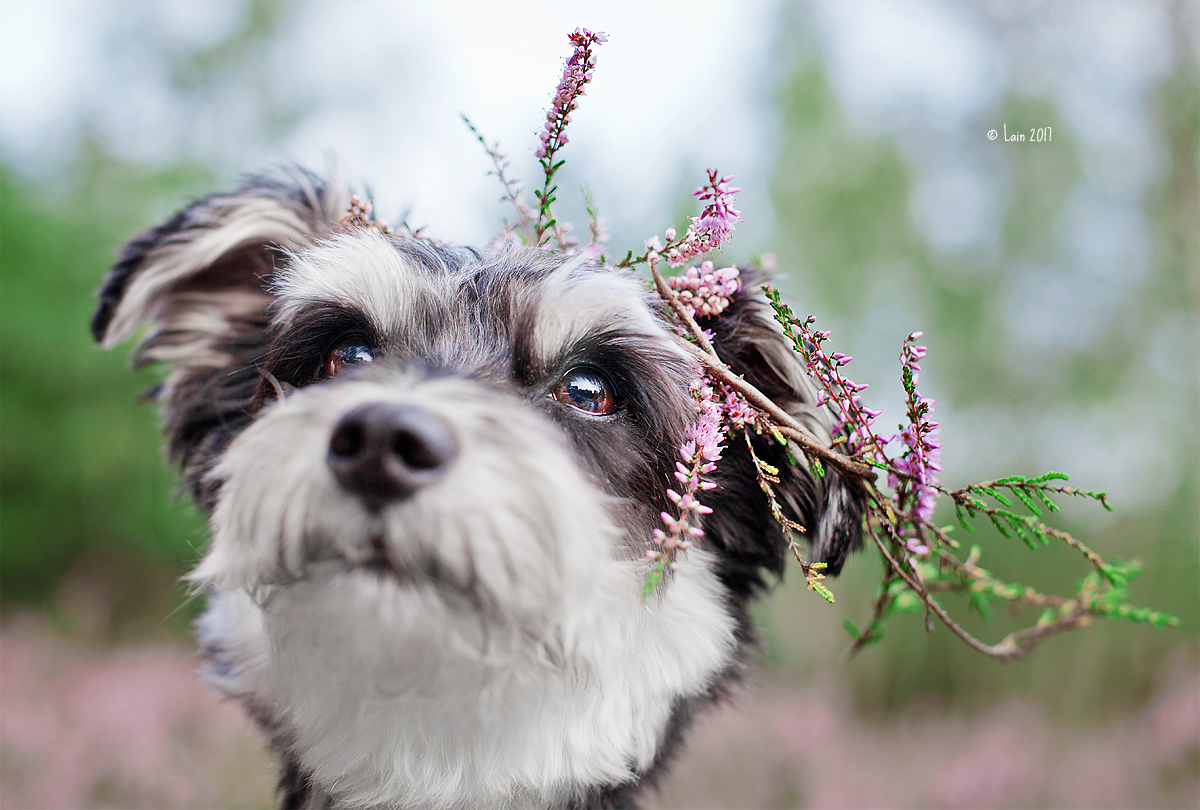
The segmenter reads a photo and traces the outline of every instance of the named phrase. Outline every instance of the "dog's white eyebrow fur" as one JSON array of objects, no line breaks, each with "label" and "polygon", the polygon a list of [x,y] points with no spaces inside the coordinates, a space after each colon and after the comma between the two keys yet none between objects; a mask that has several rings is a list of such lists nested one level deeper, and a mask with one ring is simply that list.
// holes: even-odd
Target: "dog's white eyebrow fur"
[{"label": "dog's white eyebrow fur", "polygon": [[278,275],[271,288],[283,302],[278,317],[281,322],[288,322],[301,308],[314,304],[336,304],[357,310],[367,317],[381,334],[406,332],[416,314],[423,311],[437,278],[415,266],[385,236],[369,231],[360,231],[336,235],[311,249],[292,256],[287,268]]},{"label": "dog's white eyebrow fur", "polygon": [[[442,265],[443,273],[415,261],[386,237],[372,231],[358,231],[334,236],[294,256],[271,287],[281,302],[278,321],[287,324],[301,309],[316,304],[334,304],[360,311],[383,336],[413,333],[435,310],[446,307],[454,298],[455,291],[477,271],[489,266],[489,274],[504,276],[503,270],[527,266],[530,259],[545,261],[545,255],[535,251],[509,253],[482,259],[479,265],[452,268]],[[533,351],[538,360],[551,360],[561,349],[600,331],[616,328],[624,333],[660,337],[664,328],[647,303],[647,295],[636,280],[624,272],[595,270],[578,257],[558,265],[534,269],[526,279],[537,288],[536,295],[523,296],[519,287],[507,291],[521,300],[521,305],[533,307]],[[663,341],[662,346],[684,354],[674,341]],[[426,258],[441,261],[432,250]]]},{"label": "dog's white eyebrow fur", "polygon": [[[574,261],[565,264],[543,282],[539,290],[538,311],[534,338],[535,350],[539,357],[549,358],[562,347],[570,345],[599,330],[616,329],[628,334],[662,336],[663,326],[646,304],[646,294],[634,279],[618,271],[591,271],[582,266],[582,262]],[[662,342],[661,348],[682,351],[675,340]]]}]

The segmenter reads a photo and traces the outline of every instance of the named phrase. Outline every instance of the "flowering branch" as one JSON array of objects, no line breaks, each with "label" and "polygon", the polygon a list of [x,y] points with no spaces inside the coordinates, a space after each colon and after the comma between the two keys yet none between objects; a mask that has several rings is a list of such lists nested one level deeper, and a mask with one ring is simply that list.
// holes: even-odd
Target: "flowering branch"
[{"label": "flowering branch", "polygon": [[339,221],[340,225],[349,229],[362,229],[374,231],[389,236],[400,236],[424,240],[429,238],[423,235],[424,226],[415,230],[411,229],[406,222],[402,222],[399,229],[394,228],[387,220],[373,217],[373,201],[353,193],[350,197],[346,215]]},{"label": "flowering branch", "polygon": [[625,259],[613,266],[618,269],[630,268],[640,264],[651,264],[665,257],[667,264],[679,268],[695,257],[718,250],[731,236],[741,212],[733,207],[734,195],[741,190],[728,185],[735,175],[720,176],[718,170],[707,170],[708,181],[693,192],[692,196],[701,200],[705,205],[700,216],[689,218],[691,224],[683,236],[678,236],[674,226],[667,229],[665,245],[659,238],[657,234],[645,241],[645,252],[635,257],[630,250]]},{"label": "flowering branch", "polygon": [[[566,64],[546,118],[538,149],[535,153],[543,170],[544,182],[542,191],[534,191],[538,201],[538,213],[534,229],[534,244],[541,245],[547,230],[553,229],[556,223],[551,213],[551,207],[557,187],[553,186],[553,177],[564,162],[555,162],[556,152],[568,142],[565,130],[570,121],[570,115],[578,106],[578,98],[584,94],[584,87],[591,80],[596,64],[595,46],[607,41],[606,35],[578,28],[568,37],[575,49]],[[556,232],[560,247],[565,248],[560,233]]]},{"label": "flowering branch", "polygon": [[527,245],[536,241],[531,218],[533,211],[521,196],[523,185],[520,181],[508,178],[506,172],[509,166],[509,161],[499,150],[498,142],[492,147],[488,146],[483,136],[476,128],[466,115],[462,113],[461,118],[483,147],[493,162],[493,169],[489,173],[499,179],[504,189],[504,196],[500,199],[510,201],[518,215],[518,223]]},{"label": "flowering branch", "polygon": [[770,415],[775,431],[797,443],[807,457],[819,459],[851,475],[853,480],[874,480],[876,474],[868,467],[857,463],[818,442],[799,422],[751,384],[726,366],[679,297],[661,275],[654,260],[649,265],[656,288],[660,296],[669,304],[696,343],[685,342],[685,346],[707,369],[710,374],[737,391],[752,405]]},{"label": "flowering branch", "polygon": [[700,503],[696,497],[698,492],[714,489],[716,484],[701,479],[701,475],[714,471],[723,451],[723,420],[721,406],[716,400],[714,389],[708,384],[700,370],[695,369],[691,389],[699,411],[699,421],[687,428],[680,454],[686,464],[677,462],[675,476],[683,486],[683,494],[668,488],[667,495],[681,512],[678,520],[666,512],[661,512],[661,518],[667,528],[666,532],[660,529],[654,530],[652,539],[656,547],[647,550],[645,557],[654,564],[643,587],[648,597],[662,580],[667,570],[674,570],[677,564],[673,560],[675,552],[693,547],[693,538],[703,536],[703,530],[693,523],[699,523],[699,516],[712,513],[712,509]]},{"label": "flowering branch", "polygon": [[606,219],[599,215],[598,211],[589,189],[585,186],[583,190],[586,211],[589,218],[589,241],[584,250],[593,257],[598,256],[602,265],[606,259],[600,252],[610,239]]},{"label": "flowering branch", "polygon": [[[1097,616],[1168,626],[1179,624],[1175,617],[1128,604],[1128,584],[1140,571],[1140,563],[1111,563],[1074,537],[1042,522],[1043,510],[1057,511],[1051,495],[1086,497],[1109,507],[1104,493],[1060,486],[1067,476],[1055,472],[1032,478],[1013,476],[951,490],[941,484],[939,425],[931,419],[936,402],[916,389],[926,348],[917,344],[923,333],[914,331],[903,342],[900,355],[906,422],[895,435],[880,434],[873,425],[882,412],[865,406],[861,395],[869,386],[856,383],[844,372],[854,358],[825,349],[831,332],[814,329],[814,318],[798,319],[773,288],[763,287],[777,321],[818,387],[818,405],[827,405],[837,418],[834,443],[828,446],[814,438],[795,418],[725,364],[696,318],[719,318],[742,288],[737,266],[718,267],[711,255],[730,239],[740,217],[731,176],[708,169],[704,183],[692,194],[702,205],[681,236],[674,227],[646,239],[640,255],[630,250],[612,269],[647,266],[667,319],[696,363],[692,384],[697,419],[687,432],[674,475],[681,488],[667,491],[678,515],[662,512],[664,528],[655,530],[645,557],[651,565],[644,588],[648,597],[703,532],[703,516],[711,512],[699,499],[716,485],[704,478],[717,468],[727,438],[741,431],[768,505],[810,587],[832,602],[834,596],[823,583],[825,563],[806,563],[795,535],[806,530],[786,516],[774,492],[783,472],[757,454],[749,431],[788,447],[794,444],[815,474],[822,477],[828,464],[862,493],[867,509],[862,524],[884,560],[884,575],[865,630],[846,620],[853,653],[882,637],[884,621],[899,612],[923,610],[930,631],[934,617],[975,650],[1004,662],[1022,658],[1049,635],[1084,626]],[[521,184],[506,177],[507,161],[471,127],[491,158],[508,200],[516,209],[524,243],[574,254],[578,241],[567,235],[572,226],[557,221],[550,211],[557,189],[552,180],[563,164],[555,155],[567,142],[565,130],[595,67],[595,47],[607,37],[578,28],[569,37],[573,47],[546,118],[537,154],[544,178],[536,212],[520,198]],[[1059,540],[1083,554],[1095,569],[1082,579],[1074,596],[1044,595],[1025,585],[1004,583],[979,566],[980,548],[973,545],[965,561],[956,556],[960,545],[933,518],[938,499],[948,497],[964,530],[975,531],[968,519],[983,515],[1006,537],[1018,536],[1032,549]],[[1038,621],[989,645],[964,630],[934,596],[948,593],[966,594],[969,608],[990,617],[990,600],[1045,609]],[[591,236],[583,250],[598,258],[608,234],[585,189]],[[683,272],[668,279],[659,271],[662,262]],[[371,225],[369,204],[359,218]],[[880,472],[885,475],[888,492],[880,491]],[[1017,500],[1030,512],[1018,512]]]},{"label": "flowering branch", "polygon": [[[781,526],[788,544],[788,548],[800,566],[808,588],[817,592],[829,602],[834,604],[835,598],[831,591],[820,581],[825,579],[824,570],[828,564],[823,562],[808,563],[804,558],[794,533],[807,533],[806,529],[786,516],[777,500],[772,485],[780,484],[779,469],[759,458],[750,439],[749,431],[744,431],[743,434],[748,451],[754,465],[760,487],[768,499],[768,505],[773,517]],[[756,420],[755,429],[761,434],[763,426],[762,420]]]},{"label": "flowering branch", "polygon": [[[892,437],[879,437],[870,426],[880,413],[862,406],[858,393],[866,388],[853,383],[839,371],[853,359],[836,353],[826,355],[821,346],[830,333],[811,330],[812,318],[800,322],[772,290],[767,291],[779,321],[805,358],[811,374],[827,393],[827,399],[839,412],[855,457],[887,471],[893,494],[885,497],[872,482],[864,482],[868,511],[866,525],[888,568],[868,626],[863,632],[847,621],[855,651],[880,638],[883,621],[895,612],[923,607],[974,649],[1004,662],[1023,657],[1050,634],[1085,626],[1093,615],[1114,616],[1161,626],[1173,626],[1178,620],[1165,614],[1126,604],[1126,584],[1139,570],[1136,564],[1112,565],[1068,533],[1040,522],[1043,508],[1058,511],[1048,495],[1058,493],[1092,498],[1107,506],[1105,494],[1055,485],[1067,476],[1056,472],[1033,478],[1013,476],[949,491],[938,483],[940,445],[936,440],[938,425],[929,418],[935,401],[922,396],[916,388],[925,347],[914,344],[922,333],[909,334],[901,350],[901,377],[906,396],[908,424]],[[974,548],[966,564],[952,554],[959,545],[931,521],[937,498],[949,494],[964,529],[975,531],[964,515],[985,514],[1006,538],[1016,534],[1032,549],[1055,538],[1081,551],[1098,570],[1086,580],[1074,598],[1044,596],[1024,586],[1004,584],[977,566],[978,548]],[[993,646],[977,640],[955,622],[930,593],[941,591],[962,591],[970,594],[970,606],[987,617],[990,597],[1016,603],[1047,606],[1052,615],[1043,615],[1035,625],[1012,633]],[[1004,491],[1010,492],[1030,510],[1030,516],[1017,513]],[[903,447],[899,458],[890,458],[885,449],[895,440]],[[989,506],[980,496],[993,497],[1001,506]]]},{"label": "flowering branch", "polygon": [[[926,606],[932,610],[950,631],[978,652],[1006,663],[1027,656],[1040,641],[1052,634],[1086,625],[1089,611],[1081,602],[1064,602],[1065,614],[1057,618],[1010,634],[996,644],[988,645],[978,640],[956,623],[942,607],[929,595],[928,591],[910,576],[893,556],[872,525],[868,521],[868,531],[889,566],[889,570],[899,577],[911,590],[919,595]],[[860,635],[854,639],[853,649],[860,649],[872,641]]]}]

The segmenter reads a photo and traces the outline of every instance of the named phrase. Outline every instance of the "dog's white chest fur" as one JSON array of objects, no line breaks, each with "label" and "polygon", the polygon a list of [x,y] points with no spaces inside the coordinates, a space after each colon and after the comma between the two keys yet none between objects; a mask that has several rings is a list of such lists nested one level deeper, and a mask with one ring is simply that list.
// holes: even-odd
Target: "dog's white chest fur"
[{"label": "dog's white chest fur", "polygon": [[713,685],[732,655],[734,622],[722,608],[723,596],[704,552],[693,551],[680,567],[671,590],[644,603],[626,598],[637,589],[637,566],[612,560],[598,578],[627,579],[590,605],[573,605],[574,640],[541,643],[473,625],[439,598],[417,591],[380,592],[392,586],[368,576],[319,575],[272,598],[261,608],[242,591],[219,594],[205,620],[205,634],[235,641],[244,668],[221,685],[234,693],[246,691],[288,708],[296,752],[318,781],[332,787],[337,803],[346,805],[451,808],[560,806],[571,800],[578,785],[623,783],[649,768],[661,744],[675,701],[700,695]]}]

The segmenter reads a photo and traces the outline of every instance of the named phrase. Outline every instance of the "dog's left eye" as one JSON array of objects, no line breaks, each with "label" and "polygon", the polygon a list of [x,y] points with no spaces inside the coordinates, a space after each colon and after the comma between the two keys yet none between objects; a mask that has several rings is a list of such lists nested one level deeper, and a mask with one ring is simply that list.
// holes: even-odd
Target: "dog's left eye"
[{"label": "dog's left eye", "polygon": [[327,360],[324,368],[325,376],[331,378],[336,376],[343,371],[345,367],[374,361],[374,354],[372,349],[358,338],[345,341],[332,351]]},{"label": "dog's left eye", "polygon": [[553,395],[559,402],[589,414],[598,415],[610,414],[615,408],[616,399],[612,386],[604,376],[595,369],[585,368],[578,368],[570,371],[560,380],[553,390]]}]

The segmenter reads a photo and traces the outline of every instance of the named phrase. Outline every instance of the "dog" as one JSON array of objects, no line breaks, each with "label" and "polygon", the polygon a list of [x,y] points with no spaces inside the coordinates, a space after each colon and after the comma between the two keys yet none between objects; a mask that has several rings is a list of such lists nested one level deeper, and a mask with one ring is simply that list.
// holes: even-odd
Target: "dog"
[{"label": "dog", "polygon": [[[165,364],[170,372],[151,393],[161,405],[169,456],[182,470],[183,484],[210,518],[211,544],[189,579],[209,600],[198,627],[206,678],[254,716],[280,760],[283,807],[517,808],[629,807],[662,776],[696,712],[728,695],[757,649],[748,605],[783,574],[789,547],[760,486],[745,436],[732,436],[704,494],[703,533],[647,597],[649,538],[674,509],[668,493],[686,431],[698,412],[689,387],[695,364],[664,316],[664,304],[630,273],[592,264],[585,256],[510,246],[495,253],[344,225],[349,191],[291,166],[249,179],[234,191],[204,198],[125,245],[100,292],[92,330],[101,347],[112,348],[148,325],[132,365]],[[829,445],[837,428],[754,284],[747,282],[719,318],[701,318],[726,362]],[[756,455],[781,469],[776,493],[787,517],[805,527],[813,556],[835,574],[860,542],[862,499],[833,469],[815,476],[773,438],[750,433]]]}]

